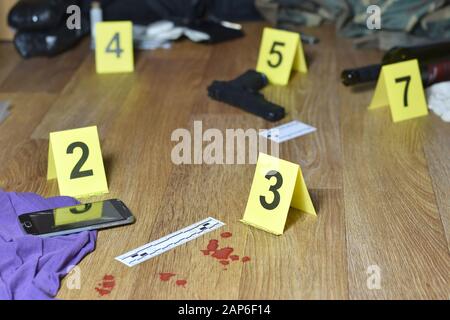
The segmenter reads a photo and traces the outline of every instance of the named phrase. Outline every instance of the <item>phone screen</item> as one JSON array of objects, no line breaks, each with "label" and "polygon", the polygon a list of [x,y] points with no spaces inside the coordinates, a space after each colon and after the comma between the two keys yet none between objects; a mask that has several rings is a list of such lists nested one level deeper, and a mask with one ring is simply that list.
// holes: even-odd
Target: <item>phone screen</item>
[{"label": "phone screen", "polygon": [[90,226],[110,223],[127,219],[120,212],[124,210],[120,207],[121,201],[108,200],[106,201],[96,202],[85,204],[54,209],[45,211],[30,213],[19,216],[19,219],[25,231],[30,234],[37,235],[60,232],[68,230],[78,229]]}]

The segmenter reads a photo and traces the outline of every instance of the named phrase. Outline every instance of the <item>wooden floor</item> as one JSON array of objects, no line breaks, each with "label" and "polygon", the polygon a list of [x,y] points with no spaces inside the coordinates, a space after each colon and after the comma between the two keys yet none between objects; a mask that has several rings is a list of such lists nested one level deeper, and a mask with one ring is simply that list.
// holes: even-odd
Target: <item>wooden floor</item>
[{"label": "wooden floor", "polygon": [[[267,128],[273,125],[254,116],[207,98],[206,87],[215,79],[231,79],[256,65],[262,24],[246,24],[246,38],[213,46],[193,44],[188,41],[177,43],[172,49],[138,53],[135,73],[120,75],[98,75],[95,71],[94,55],[88,48],[88,41],[67,53],[52,59],[21,60],[11,44],[0,44],[0,100],[12,101],[12,114],[0,127],[0,186],[9,191],[34,192],[47,196],[59,195],[56,183],[46,181],[48,132],[94,125],[99,128],[110,191],[104,198],[121,198],[138,217],[135,225],[100,232],[96,250],[81,262],[81,290],[69,290],[64,280],[58,298],[67,299],[369,299],[450,299],[450,127],[434,115],[394,124],[387,108],[369,112],[367,108],[373,90],[355,92],[341,85],[339,79],[340,71],[344,68],[379,62],[382,53],[353,50],[349,41],[338,37],[330,26],[310,31],[321,38],[320,45],[305,47],[311,69],[307,77],[295,73],[287,87],[269,87],[264,91],[268,99],[285,107],[289,113],[283,122],[296,119],[317,127],[318,132],[281,144],[281,157],[301,165],[311,194],[318,210],[317,219],[291,210],[285,235],[277,237],[239,223],[246,205],[255,165],[173,165],[170,156],[175,143],[170,140],[172,131],[178,128],[192,129],[193,120],[203,120],[203,128]],[[114,260],[116,256],[209,216],[225,221],[227,226],[130,269]],[[249,262],[233,262],[226,269],[216,260],[201,253],[211,239],[219,239],[219,245],[233,247],[236,255],[251,257]],[[373,291],[366,285],[373,265],[380,267],[382,288]],[[106,274],[115,278],[115,288],[103,297],[95,290]],[[164,271],[177,274],[169,282],[161,281],[158,275]],[[220,232],[231,231],[231,238],[220,238]],[[176,284],[176,280],[187,280],[185,287]]]}]

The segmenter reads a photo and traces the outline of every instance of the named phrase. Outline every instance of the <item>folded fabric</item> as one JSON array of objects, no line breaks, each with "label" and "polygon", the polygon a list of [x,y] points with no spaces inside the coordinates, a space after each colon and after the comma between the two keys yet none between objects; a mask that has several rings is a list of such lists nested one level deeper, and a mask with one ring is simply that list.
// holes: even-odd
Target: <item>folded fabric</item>
[{"label": "folded fabric", "polygon": [[[416,44],[427,44],[450,39],[450,2],[445,0],[410,0],[406,1],[388,0],[369,1],[365,0],[301,0],[255,0],[256,6],[266,20],[270,21],[273,25],[289,29],[293,25],[307,26],[311,27],[319,25],[327,21],[335,21],[339,34],[351,38],[358,38],[353,44],[358,48],[377,48],[388,50],[395,46],[403,47]],[[369,17],[375,17],[375,11],[367,10],[371,4],[378,6],[380,15],[380,26],[381,30],[368,27]]]},{"label": "folded fabric", "polygon": [[0,189],[0,299],[4,300],[45,299],[51,299],[55,297],[60,287],[60,280],[77,264],[89,253],[95,250],[96,232],[92,231],[69,235],[47,238],[42,238],[25,234],[22,229],[17,218],[21,214],[77,204],[75,199],[67,197],[57,197],[45,199],[38,195],[30,193],[24,193],[4,192]]},{"label": "folded fabric", "polygon": [[445,122],[450,122],[450,81],[446,81],[448,82],[443,82],[437,83],[431,86],[426,89],[428,104],[430,110],[431,110]]}]

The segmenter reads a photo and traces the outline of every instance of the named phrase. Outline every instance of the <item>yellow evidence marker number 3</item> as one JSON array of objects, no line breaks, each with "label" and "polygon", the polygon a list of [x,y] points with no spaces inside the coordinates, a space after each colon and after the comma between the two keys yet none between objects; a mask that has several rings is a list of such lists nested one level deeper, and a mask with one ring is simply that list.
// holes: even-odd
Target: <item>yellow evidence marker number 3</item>
[{"label": "yellow evidence marker number 3", "polygon": [[247,224],[271,233],[278,235],[283,233],[290,205],[291,206],[310,214],[316,215],[316,213],[308,191],[299,165],[264,154],[260,152],[249,197],[243,219],[241,221]]},{"label": "yellow evidence marker number 3", "polygon": [[96,126],[50,133],[48,164],[47,180],[57,179],[60,193],[62,195],[77,197],[84,197],[99,194],[108,193],[108,189],[98,135]]},{"label": "yellow evidence marker number 3", "polygon": [[300,36],[298,33],[268,28],[264,28],[257,66],[257,71],[265,73],[271,83],[281,85],[286,85],[289,80],[291,72],[293,69],[307,74],[307,67]]},{"label": "yellow evidence marker number 3", "polygon": [[132,72],[134,69],[134,58],[132,32],[132,23],[128,21],[122,21],[118,22],[100,22],[96,24],[96,67],[97,73],[109,73]]},{"label": "yellow evidence marker number 3", "polygon": [[428,111],[420,71],[417,60],[411,60],[383,66],[377,84],[374,95],[370,104],[369,109],[375,109],[389,105],[393,121],[397,122],[422,116],[427,115]]}]

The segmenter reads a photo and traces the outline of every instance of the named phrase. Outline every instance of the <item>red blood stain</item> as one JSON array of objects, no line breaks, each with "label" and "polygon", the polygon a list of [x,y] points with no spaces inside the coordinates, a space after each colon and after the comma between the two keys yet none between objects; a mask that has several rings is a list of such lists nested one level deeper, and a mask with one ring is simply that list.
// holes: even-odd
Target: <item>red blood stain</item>
[{"label": "red blood stain", "polygon": [[207,250],[211,252],[212,251],[216,251],[218,248],[218,240],[212,239],[214,240],[210,240],[207,247]]},{"label": "red blood stain", "polygon": [[99,296],[104,296],[109,294],[112,291],[104,289],[103,289],[96,287],[95,290],[101,295]]},{"label": "red blood stain", "polygon": [[221,232],[221,237],[224,238],[228,238],[232,236],[232,233],[230,232],[223,232],[222,234]]},{"label": "red blood stain", "polygon": [[172,277],[176,275],[173,273],[162,273],[158,274],[160,275],[160,280],[162,281],[166,281],[170,280],[171,276]]},{"label": "red blood stain", "polygon": [[110,294],[113,289],[114,289],[115,285],[115,281],[114,276],[110,275],[105,275],[102,280],[102,282],[97,285],[99,286],[94,289],[101,295],[99,296],[104,296]]},{"label": "red blood stain", "polygon": [[[219,248],[219,243],[217,239],[213,239],[209,241],[209,242],[206,250],[200,250],[205,256],[208,255],[220,261],[217,261],[224,266],[228,266],[231,261],[239,261],[240,257],[239,255],[234,255],[230,254],[234,251],[234,248],[230,247]],[[223,232],[220,237],[227,238],[232,236],[232,232]],[[242,262],[245,263],[251,260],[248,256],[242,257]],[[224,270],[228,270],[225,267]]]},{"label": "red blood stain", "polygon": [[187,283],[187,281],[183,279],[182,280],[178,280],[176,281],[176,285],[179,286],[185,287],[185,286]]},{"label": "red blood stain", "polygon": [[114,288],[115,284],[115,282],[113,281],[111,282],[103,282],[103,288],[112,290]]},{"label": "red blood stain", "polygon": [[234,249],[230,247],[226,247],[215,251],[212,255],[212,257],[213,257],[220,260],[224,260],[228,259],[230,255],[233,251]]},{"label": "red blood stain", "polygon": [[233,261],[239,260],[239,256],[237,255],[230,255],[230,257],[229,258]]}]

